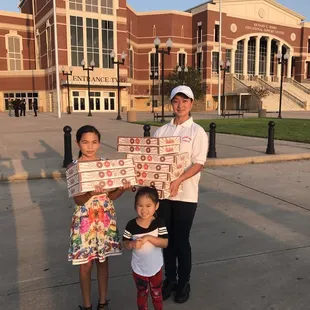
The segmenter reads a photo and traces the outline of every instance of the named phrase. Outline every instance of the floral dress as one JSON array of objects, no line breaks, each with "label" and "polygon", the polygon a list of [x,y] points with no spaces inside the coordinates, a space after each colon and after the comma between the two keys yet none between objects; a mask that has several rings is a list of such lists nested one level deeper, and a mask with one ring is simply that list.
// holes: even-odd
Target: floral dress
[{"label": "floral dress", "polygon": [[119,233],[116,224],[116,214],[113,202],[109,198],[107,193],[91,197],[83,206],[75,206],[72,221],[70,237],[70,244],[68,256],[68,260],[74,265],[84,264],[94,259],[98,259],[100,262],[104,262],[108,256],[121,255],[121,245],[119,237]]}]

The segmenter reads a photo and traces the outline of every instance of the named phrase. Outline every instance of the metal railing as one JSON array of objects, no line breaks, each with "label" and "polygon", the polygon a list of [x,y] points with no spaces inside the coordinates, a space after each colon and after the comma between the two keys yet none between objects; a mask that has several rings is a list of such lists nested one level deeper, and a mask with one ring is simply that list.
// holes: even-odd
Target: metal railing
[{"label": "metal railing", "polygon": [[[283,89],[284,100],[286,99],[291,101],[295,103],[301,107],[301,108],[306,109],[307,105],[307,101],[305,101],[301,100],[292,94],[287,91]],[[257,80],[260,84],[261,85],[265,87],[271,92],[274,94],[280,94],[280,88],[276,88],[270,85],[265,81],[259,78]]]},{"label": "metal railing", "polygon": [[309,95],[310,93],[310,89],[307,87],[303,85],[294,79],[292,78],[285,78],[285,82],[291,83],[293,85],[300,90],[304,92]]}]

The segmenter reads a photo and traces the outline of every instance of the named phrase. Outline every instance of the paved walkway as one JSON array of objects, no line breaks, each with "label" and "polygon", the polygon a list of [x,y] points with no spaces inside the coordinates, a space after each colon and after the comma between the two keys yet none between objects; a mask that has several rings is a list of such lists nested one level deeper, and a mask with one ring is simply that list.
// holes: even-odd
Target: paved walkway
[{"label": "paved walkway", "polygon": [[[309,178],[310,162],[296,162],[232,167],[219,167],[208,169],[203,173],[200,186],[200,200],[191,235],[193,255],[192,290],[191,299],[185,305],[177,305],[171,299],[165,302],[164,310],[309,310],[310,297],[309,293],[310,235]],[[78,310],[77,306],[81,301],[78,279],[78,268],[70,265],[67,261],[68,240],[70,223],[73,210],[73,200],[68,198],[65,180],[31,180],[27,182],[8,183],[0,182],[1,205],[0,210],[0,229],[1,241],[0,264],[0,310]],[[110,259],[109,299],[113,310],[135,310],[135,289],[130,268],[130,251],[125,251],[123,256]],[[132,193],[127,193],[115,203],[121,233],[127,221],[135,216]],[[96,305],[97,297],[96,274],[94,271],[92,300]]]},{"label": "paved walkway", "polygon": [[[78,154],[78,149],[74,141],[74,136],[77,129],[81,126],[87,124],[91,124],[97,127],[102,134],[102,147],[100,153],[109,158],[123,157],[125,155],[116,152],[116,140],[119,135],[134,136],[143,136],[143,126],[126,122],[126,115],[123,115],[124,121],[116,121],[116,113],[106,114],[96,114],[92,117],[80,114],[70,115],[64,114],[62,118],[58,119],[55,114],[51,114],[47,113],[41,114],[36,118],[29,114],[25,117],[15,118],[10,118],[3,112],[0,116],[0,131],[2,134],[0,138],[0,179],[6,179],[13,176],[20,178],[38,178],[57,174],[62,167],[64,147],[63,146],[63,126],[70,125],[73,130],[72,140],[73,150],[73,158]],[[270,156],[265,155],[267,144],[267,139],[256,138],[237,136],[222,134],[217,134],[217,142],[216,146],[218,159],[224,159],[224,161],[209,161],[209,165],[220,164],[232,164],[231,159],[242,158],[240,163],[251,162],[255,162],[255,158],[260,156],[260,161],[266,161]],[[310,158],[310,145],[299,143],[280,141],[275,142],[276,153],[283,156],[281,158],[272,156],[272,159],[281,160],[285,159],[287,154],[308,154],[299,158]],[[194,118],[198,119],[207,118],[214,118],[215,114],[207,113],[203,114],[199,113],[193,113]],[[153,116],[149,113],[138,113],[138,120],[144,120]],[[299,159],[295,155],[292,159]],[[152,128],[152,133],[157,129]]]}]

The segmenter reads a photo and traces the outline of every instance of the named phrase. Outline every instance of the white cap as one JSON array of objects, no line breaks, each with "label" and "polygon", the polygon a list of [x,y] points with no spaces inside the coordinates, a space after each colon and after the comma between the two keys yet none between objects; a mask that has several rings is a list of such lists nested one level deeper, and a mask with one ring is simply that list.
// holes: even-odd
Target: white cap
[{"label": "white cap", "polygon": [[194,100],[194,95],[190,87],[182,85],[176,87],[171,91],[170,100],[172,100],[175,96],[176,94],[181,93],[185,95],[191,99]]}]

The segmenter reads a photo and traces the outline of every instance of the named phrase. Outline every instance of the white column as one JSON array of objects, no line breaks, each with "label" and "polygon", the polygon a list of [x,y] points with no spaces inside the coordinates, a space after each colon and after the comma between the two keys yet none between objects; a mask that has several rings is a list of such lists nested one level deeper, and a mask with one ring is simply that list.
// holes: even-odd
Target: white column
[{"label": "white column", "polygon": [[256,42],[255,57],[255,76],[258,76],[259,74],[260,56],[259,58],[260,52],[260,42],[261,36],[257,36],[256,38]]},{"label": "white column", "polygon": [[[277,76],[280,80],[281,76],[281,64],[278,63],[277,68]],[[282,50],[283,44],[284,43],[280,42],[276,45],[278,46],[278,50],[277,52],[278,54],[280,50],[281,54],[282,54]]]},{"label": "white column", "polygon": [[244,41],[244,47],[243,64],[243,75],[245,78],[248,74],[248,44],[249,40],[247,37]]},{"label": "white column", "polygon": [[268,79],[269,80],[271,69],[271,52],[272,40],[269,36],[267,39],[267,49],[266,66],[266,76]]},{"label": "white column", "polygon": [[[287,78],[291,78],[292,64],[292,58],[291,54],[290,55],[287,62]],[[289,52],[291,53],[291,51]]]},{"label": "white column", "polygon": [[231,74],[234,74],[235,72],[235,57],[236,49],[232,49],[231,52]]}]

